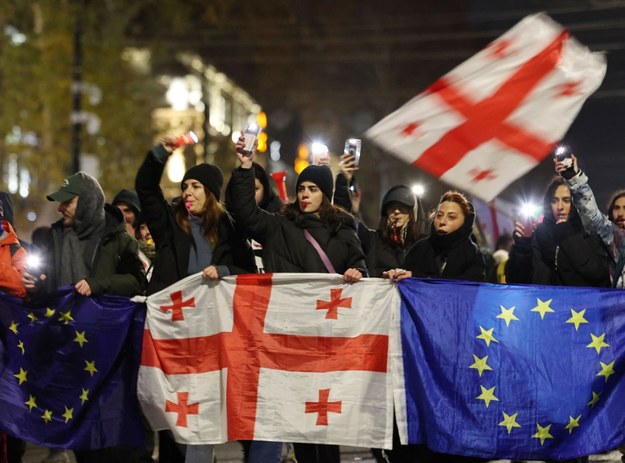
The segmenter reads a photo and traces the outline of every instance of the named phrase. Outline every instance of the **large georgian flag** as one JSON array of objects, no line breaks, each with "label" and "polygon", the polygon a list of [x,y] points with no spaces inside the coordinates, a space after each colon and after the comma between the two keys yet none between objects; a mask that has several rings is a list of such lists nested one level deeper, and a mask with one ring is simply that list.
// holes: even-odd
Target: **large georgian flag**
[{"label": "large georgian flag", "polygon": [[145,414],[155,429],[171,429],[178,442],[191,444],[214,443],[243,439],[296,442],[313,442],[383,448],[391,447],[393,410],[390,366],[391,322],[399,307],[399,292],[388,280],[367,279],[351,285],[344,283],[342,277],[322,274],[280,274],[242,275],[215,282],[203,282],[198,273],[146,299],[148,308],[138,386],[139,397]]},{"label": "large georgian flag", "polygon": [[565,134],[584,102],[600,86],[606,71],[606,62],[603,53],[592,53],[577,41],[564,29],[545,14],[537,14],[526,18],[483,50],[448,73],[423,92],[369,129],[365,135],[385,150],[452,185],[488,201],[543,160]]}]

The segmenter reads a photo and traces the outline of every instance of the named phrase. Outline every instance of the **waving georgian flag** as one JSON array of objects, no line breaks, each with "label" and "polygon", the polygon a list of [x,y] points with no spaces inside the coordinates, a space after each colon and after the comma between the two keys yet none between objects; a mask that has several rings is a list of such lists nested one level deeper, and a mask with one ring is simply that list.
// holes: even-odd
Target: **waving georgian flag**
[{"label": "waving georgian flag", "polygon": [[178,442],[191,444],[220,443],[232,440],[258,440],[325,443],[382,448],[391,448],[393,411],[390,367],[390,347],[391,317],[399,311],[399,293],[388,280],[368,279],[349,285],[340,276],[320,274],[281,274],[241,275],[206,284],[198,273],[148,298],[148,308],[138,386],[138,393],[144,412],[154,429],[171,429]]},{"label": "waving georgian flag", "polygon": [[577,41],[564,29],[545,14],[537,14],[526,18],[483,50],[451,71],[422,93],[369,129],[365,135],[384,149],[419,168],[486,201],[490,201],[503,189],[542,161],[565,134],[584,102],[600,86],[606,71],[606,62],[603,53],[592,53]]}]

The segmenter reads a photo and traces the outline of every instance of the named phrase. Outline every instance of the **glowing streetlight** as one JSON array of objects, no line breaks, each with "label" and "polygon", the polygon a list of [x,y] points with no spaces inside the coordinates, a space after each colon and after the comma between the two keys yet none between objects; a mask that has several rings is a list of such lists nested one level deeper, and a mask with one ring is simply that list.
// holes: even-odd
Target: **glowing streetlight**
[{"label": "glowing streetlight", "polygon": [[425,192],[425,189],[423,185],[421,184],[414,184],[411,188],[412,191],[416,196],[421,197],[422,197]]}]

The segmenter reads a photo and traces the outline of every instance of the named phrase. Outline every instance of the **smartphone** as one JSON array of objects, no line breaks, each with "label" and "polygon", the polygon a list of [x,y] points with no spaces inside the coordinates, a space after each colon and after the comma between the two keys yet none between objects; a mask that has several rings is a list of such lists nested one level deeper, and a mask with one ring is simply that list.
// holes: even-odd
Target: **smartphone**
[{"label": "smartphone", "polygon": [[570,147],[563,144],[557,146],[554,152],[554,156],[557,161],[562,163],[563,166],[567,169],[573,168],[573,164],[572,153]]},{"label": "smartphone", "polygon": [[245,145],[242,151],[244,155],[249,157],[251,155],[254,148],[254,144],[260,133],[262,129],[260,126],[254,123],[249,123],[243,132],[243,136],[245,140]]},{"label": "smartphone", "polygon": [[526,217],[522,217],[521,222],[522,222],[524,227],[523,236],[526,237],[530,237],[533,235],[536,222],[534,218],[530,216],[524,216]]},{"label": "smartphone", "polygon": [[345,146],[344,151],[350,155],[354,156],[354,166],[356,167],[359,165],[359,161],[361,149],[361,143],[362,145],[361,139],[350,138],[345,141]]},{"label": "smartphone", "polygon": [[528,202],[523,204],[519,208],[519,214],[518,221],[522,223],[524,227],[523,236],[526,237],[532,237],[537,221],[536,219],[539,208],[533,203]]}]

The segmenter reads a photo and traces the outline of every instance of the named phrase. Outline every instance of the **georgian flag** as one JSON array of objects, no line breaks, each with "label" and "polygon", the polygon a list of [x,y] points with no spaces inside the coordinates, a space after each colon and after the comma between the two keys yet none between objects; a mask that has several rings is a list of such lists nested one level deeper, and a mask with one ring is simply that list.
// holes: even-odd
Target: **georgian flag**
[{"label": "georgian flag", "polygon": [[606,71],[606,61],[603,53],[593,53],[574,39],[565,29],[544,13],[527,17],[484,49],[448,73],[423,92],[369,129],[365,135],[383,149],[450,184],[487,201],[491,200],[501,191],[544,159],[565,134],[584,102],[600,86]]},{"label": "georgian flag", "polygon": [[178,442],[189,444],[215,444],[233,440],[258,440],[320,443],[382,448],[391,448],[393,411],[390,367],[391,345],[391,323],[397,323],[399,292],[388,280],[366,279],[354,284],[345,284],[341,276],[322,274],[258,274],[228,277],[218,282],[204,282],[197,273],[147,298],[147,314],[138,384],[138,394],[145,414],[155,430],[170,429]]}]

